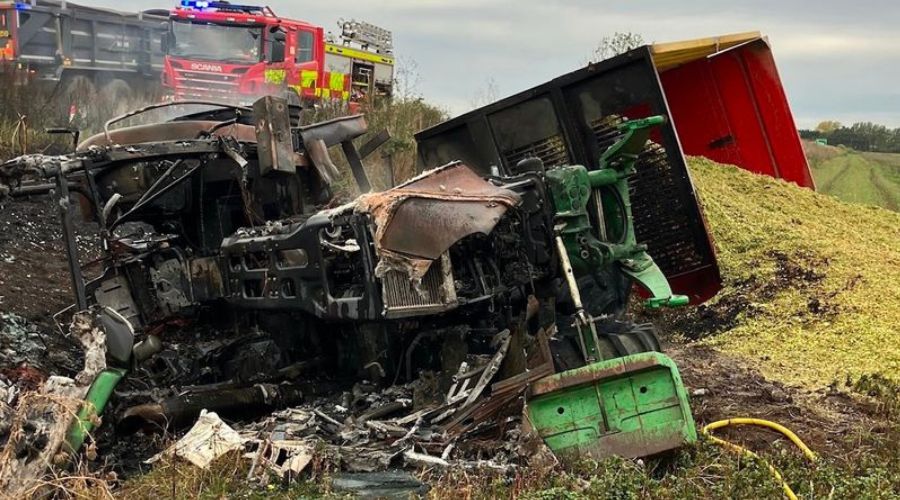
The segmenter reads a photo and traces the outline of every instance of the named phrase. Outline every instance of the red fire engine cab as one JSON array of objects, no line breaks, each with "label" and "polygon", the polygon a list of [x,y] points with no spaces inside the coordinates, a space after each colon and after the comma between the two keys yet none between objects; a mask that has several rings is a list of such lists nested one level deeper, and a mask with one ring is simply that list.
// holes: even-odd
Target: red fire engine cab
[{"label": "red fire engine cab", "polygon": [[281,95],[293,102],[334,101],[360,101],[390,95],[394,65],[390,32],[369,24],[355,21],[340,21],[340,40],[327,40],[323,28],[306,22],[278,17],[270,8],[200,0],[182,0],[181,4],[170,12],[168,33],[164,43],[166,55],[162,81],[170,96],[177,100],[192,99],[213,99],[234,102],[250,102],[263,95]]}]

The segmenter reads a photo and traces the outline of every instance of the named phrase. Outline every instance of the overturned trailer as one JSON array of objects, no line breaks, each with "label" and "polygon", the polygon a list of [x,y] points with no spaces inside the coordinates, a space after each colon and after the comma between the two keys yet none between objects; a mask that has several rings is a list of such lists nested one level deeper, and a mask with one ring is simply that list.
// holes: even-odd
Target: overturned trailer
[{"label": "overturned trailer", "polygon": [[[119,121],[153,111],[153,106],[108,122],[104,132],[86,140],[69,156],[23,156],[0,165],[4,191],[14,197],[52,186],[60,209],[78,311],[90,310],[105,338],[106,366],[84,394],[87,401],[67,434],[68,451],[78,450],[124,377],[165,377],[165,384],[178,387],[194,379],[179,371],[178,351],[159,359],[186,324],[200,321],[220,326],[204,333],[206,340],[242,331],[265,331],[271,341],[231,349],[215,389],[176,391],[175,399],[154,400],[125,412],[130,421],[145,419],[164,426],[211,405],[230,412],[238,399],[260,409],[272,408],[272,400],[257,401],[259,382],[298,382],[311,367],[335,380],[364,378],[383,385],[414,381],[429,373],[446,398],[412,401],[419,418],[428,418],[446,440],[480,426],[524,396],[530,398],[529,419],[553,450],[563,454],[642,456],[667,450],[697,438],[686,395],[675,365],[662,354],[652,326],[633,324],[623,315],[633,284],[641,289],[649,308],[686,305],[690,297],[673,291],[655,259],[696,264],[687,275],[712,277],[702,291],[689,293],[697,301],[709,296],[719,281],[714,258],[684,165],[666,162],[682,157],[662,115],[627,121],[620,115],[599,117],[605,143],[594,144],[593,155],[536,158],[527,151],[498,170],[438,139],[420,143],[423,161],[435,167],[386,192],[372,193],[363,160],[386,137],[381,133],[358,149],[355,143],[368,131],[362,115],[306,125],[296,123],[285,101],[267,96],[250,108],[203,102],[187,102],[159,106],[202,107],[161,123],[111,129]],[[70,191],[84,196],[84,212],[97,223],[104,250],[100,275],[84,280],[71,222]],[[363,195],[348,204],[331,208],[332,184],[339,173],[329,151],[339,145]],[[511,142],[561,126],[541,114],[528,115],[529,106],[549,106],[551,101],[533,100],[506,136]],[[640,191],[629,186],[630,179],[646,177],[646,158],[653,159],[649,175],[667,174],[662,183],[646,181]],[[272,391],[278,404],[289,405],[303,395],[282,384]],[[677,227],[656,206],[676,207]],[[428,146],[451,156],[429,159]],[[666,234],[674,251],[653,235]],[[607,92],[596,84],[583,92]]]},{"label": "overturned trailer", "polygon": [[[688,295],[697,304],[714,296],[722,286],[712,246],[683,155],[697,155],[813,188],[813,182],[768,40],[756,31],[694,40],[646,45],[570,73],[417,133],[419,168],[460,158],[483,175],[494,171],[509,175],[517,174],[523,159],[537,158],[547,165],[580,164],[596,170],[603,152],[619,139],[618,123],[660,114],[668,119],[651,134],[651,144],[640,153],[636,174],[629,178],[637,240],[645,244],[677,293]],[[598,190],[592,203],[598,204],[616,195]]]},{"label": "overturned trailer", "polygon": [[[516,175],[525,158],[536,158],[548,165],[581,164],[592,170],[600,168],[601,156],[620,138],[619,125],[628,120],[656,115],[671,116],[663,91],[658,82],[649,50],[639,49],[577,71],[435,126],[417,134],[419,160],[422,167],[458,157],[485,175],[493,171]],[[677,293],[690,296],[693,303],[701,303],[717,293],[721,285],[715,254],[687,168],[673,121],[669,119],[654,129],[649,145],[639,152],[635,174],[628,179],[634,217],[634,236],[638,242],[645,244]],[[618,201],[620,197],[606,187],[593,192],[591,203],[594,208]],[[591,211],[595,220],[601,213],[595,209]]]}]

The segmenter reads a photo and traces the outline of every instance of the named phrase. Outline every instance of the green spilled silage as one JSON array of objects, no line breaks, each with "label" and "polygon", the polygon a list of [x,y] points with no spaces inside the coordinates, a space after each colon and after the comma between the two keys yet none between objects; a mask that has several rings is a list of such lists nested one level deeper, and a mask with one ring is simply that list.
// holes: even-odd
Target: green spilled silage
[{"label": "green spilled silage", "polygon": [[699,158],[691,158],[689,163],[716,245],[725,288],[708,306],[713,311],[727,303],[736,313],[725,330],[705,340],[721,349],[755,361],[764,374],[787,382],[819,387],[852,376],[875,373],[900,381],[900,214],[878,208],[847,204],[791,184]]}]

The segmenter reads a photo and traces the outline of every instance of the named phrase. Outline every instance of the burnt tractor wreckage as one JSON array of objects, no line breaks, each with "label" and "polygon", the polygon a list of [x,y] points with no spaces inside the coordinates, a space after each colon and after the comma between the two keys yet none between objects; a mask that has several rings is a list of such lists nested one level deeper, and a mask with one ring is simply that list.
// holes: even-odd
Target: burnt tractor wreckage
[{"label": "burnt tractor wreckage", "polygon": [[[439,430],[456,437],[525,397],[529,423],[556,454],[644,456],[675,448],[697,437],[678,369],[661,351],[653,328],[622,319],[633,285],[640,286],[646,307],[683,306],[689,297],[673,293],[665,276],[638,238],[635,220],[652,229],[629,183],[648,159],[666,158],[663,148],[650,138],[666,123],[662,114],[629,121],[620,115],[608,116],[601,129],[607,142],[591,166],[572,165],[564,159],[542,161],[540,150],[525,152],[511,165],[470,167],[464,154],[385,192],[371,192],[363,161],[386,137],[381,133],[358,149],[353,142],[368,131],[363,115],[300,126],[296,111],[279,98],[264,97],[249,108],[202,102],[204,109],[163,122],[109,130],[120,118],[64,156],[23,156],[0,165],[0,181],[9,197],[50,190],[58,202],[76,299],[71,331],[88,349],[85,371],[66,385],[69,394],[84,402],[40,454],[19,457],[19,473],[61,453],[74,453],[85,443],[122,379],[153,377],[161,365],[179,363],[164,346],[188,322],[215,324],[215,331],[263,331],[277,347],[276,355],[252,343],[225,360],[229,374],[210,386],[133,407],[103,420],[162,425],[192,422],[204,407],[224,413],[288,407],[310,389],[292,384],[314,372],[336,380],[364,379],[383,386],[414,381],[422,373],[435,373],[447,397],[435,407],[414,401],[418,415],[449,414]],[[78,254],[69,202],[71,193],[80,193],[83,214],[97,223],[103,251],[101,275],[85,280]],[[351,203],[327,209],[338,170],[328,151],[339,145],[362,195]],[[439,128],[420,139],[420,157],[427,162],[430,153],[455,154],[452,139],[442,143]],[[266,400],[258,399],[260,382],[272,382]],[[663,205],[684,203],[675,190]],[[466,365],[473,355],[486,362]]]}]

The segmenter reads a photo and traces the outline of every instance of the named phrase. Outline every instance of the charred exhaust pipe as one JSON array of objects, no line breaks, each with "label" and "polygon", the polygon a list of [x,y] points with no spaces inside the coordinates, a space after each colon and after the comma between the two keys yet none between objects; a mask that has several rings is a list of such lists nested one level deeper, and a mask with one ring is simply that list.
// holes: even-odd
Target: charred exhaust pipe
[{"label": "charred exhaust pipe", "polygon": [[204,409],[215,412],[224,417],[236,419],[247,418],[271,412],[278,409],[299,404],[303,401],[303,393],[299,387],[291,385],[257,384],[250,387],[232,388],[195,392],[169,398],[157,403],[144,404],[132,407],[126,410],[118,425],[118,431],[127,434],[141,430],[148,432],[158,432],[187,425],[193,422]]}]

